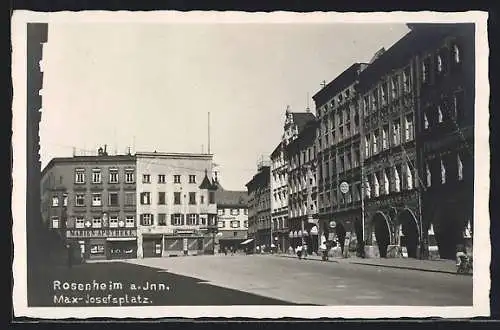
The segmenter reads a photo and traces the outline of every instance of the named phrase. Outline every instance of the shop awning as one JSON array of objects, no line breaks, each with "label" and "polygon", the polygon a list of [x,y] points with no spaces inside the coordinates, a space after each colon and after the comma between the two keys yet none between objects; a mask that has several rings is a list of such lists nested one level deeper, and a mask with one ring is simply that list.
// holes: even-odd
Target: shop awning
[{"label": "shop awning", "polygon": [[255,239],[248,239],[246,240],[239,244],[241,245],[245,245],[253,241]]}]

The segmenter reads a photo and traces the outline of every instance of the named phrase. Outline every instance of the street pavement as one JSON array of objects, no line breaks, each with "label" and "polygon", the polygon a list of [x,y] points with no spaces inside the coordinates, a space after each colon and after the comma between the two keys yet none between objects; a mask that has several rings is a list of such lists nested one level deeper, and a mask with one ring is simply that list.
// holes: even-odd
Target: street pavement
[{"label": "street pavement", "polygon": [[473,277],[448,273],[402,269],[384,266],[359,264],[354,262],[319,262],[315,260],[299,260],[295,258],[285,258],[275,255],[217,255],[189,257],[134,259],[127,261],[130,263],[159,269],[182,276],[188,276],[205,280],[207,284],[298,304],[323,305],[375,305],[450,306],[472,306]]}]

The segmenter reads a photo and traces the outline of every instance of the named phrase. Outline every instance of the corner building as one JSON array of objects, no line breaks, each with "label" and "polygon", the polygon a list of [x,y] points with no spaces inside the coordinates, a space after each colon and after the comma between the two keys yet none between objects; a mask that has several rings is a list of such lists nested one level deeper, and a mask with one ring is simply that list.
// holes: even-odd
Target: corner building
[{"label": "corner building", "polygon": [[84,259],[114,259],[133,258],[137,257],[136,204],[135,158],[131,155],[109,155],[101,148],[97,156],[79,156],[52,159],[42,172],[41,191],[42,218],[45,226],[54,232],[59,232],[66,242],[79,248]]},{"label": "corner building", "polygon": [[212,177],[213,155],[208,154],[139,152],[136,155],[138,179],[137,186],[137,201],[138,235],[137,246],[139,258],[179,255],[212,254],[214,250],[217,208],[215,198],[215,191],[217,187]]}]

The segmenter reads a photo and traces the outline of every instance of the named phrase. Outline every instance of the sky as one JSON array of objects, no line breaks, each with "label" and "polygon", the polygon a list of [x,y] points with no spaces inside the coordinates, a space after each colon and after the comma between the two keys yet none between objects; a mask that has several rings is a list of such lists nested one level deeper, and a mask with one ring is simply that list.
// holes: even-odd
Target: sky
[{"label": "sky", "polygon": [[294,112],[302,112],[308,106],[315,112],[312,96],[320,90],[322,81],[329,82],[355,62],[369,62],[376,51],[383,47],[388,48],[409,31],[404,24],[355,24],[351,23],[313,24],[211,24],[109,23],[50,23],[48,41],[44,48],[42,67],[44,72],[42,118],[40,130],[42,168],[53,158],[72,156],[74,148],[77,155],[95,153],[98,147],[107,144],[109,153],[124,154],[130,146],[131,151],[186,152],[207,152],[208,136],[208,113],[210,112],[210,143],[220,182],[225,189],[246,190],[245,185],[256,172],[257,161],[262,155],[268,156],[282,139],[285,110],[288,104]]}]

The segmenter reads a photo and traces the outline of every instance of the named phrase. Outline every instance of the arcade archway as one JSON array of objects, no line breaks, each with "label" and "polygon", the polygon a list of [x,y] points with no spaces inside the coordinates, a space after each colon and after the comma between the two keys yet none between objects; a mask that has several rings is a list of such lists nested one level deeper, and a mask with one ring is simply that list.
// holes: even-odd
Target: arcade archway
[{"label": "arcade archway", "polygon": [[379,252],[381,257],[387,257],[387,249],[390,242],[390,232],[389,223],[386,215],[382,212],[378,211],[374,215],[372,219],[372,227],[375,233],[376,242],[379,248]]},{"label": "arcade archway", "polygon": [[456,251],[457,245],[464,244],[465,242],[463,235],[463,231],[465,227],[467,216],[466,214],[461,214],[456,207],[446,206],[448,207],[437,209],[434,214],[433,221],[436,241],[438,246],[440,257],[444,259],[456,259]]},{"label": "arcade archway", "polygon": [[416,218],[414,214],[411,210],[406,208],[399,213],[397,217],[399,223],[401,227],[403,236],[399,237],[401,238],[400,245],[406,247],[409,258],[418,258],[418,248],[420,243],[419,226]]}]

